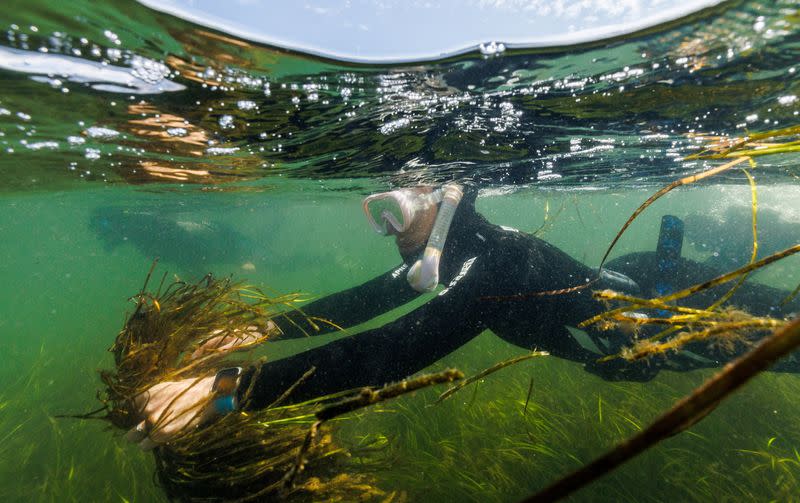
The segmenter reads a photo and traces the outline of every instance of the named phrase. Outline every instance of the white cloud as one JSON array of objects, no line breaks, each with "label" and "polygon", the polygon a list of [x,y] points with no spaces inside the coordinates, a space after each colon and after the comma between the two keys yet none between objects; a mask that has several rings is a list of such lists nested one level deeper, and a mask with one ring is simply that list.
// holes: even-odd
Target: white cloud
[{"label": "white cloud", "polygon": [[318,15],[326,15],[331,13],[332,9],[306,4],[304,7],[305,9]]}]

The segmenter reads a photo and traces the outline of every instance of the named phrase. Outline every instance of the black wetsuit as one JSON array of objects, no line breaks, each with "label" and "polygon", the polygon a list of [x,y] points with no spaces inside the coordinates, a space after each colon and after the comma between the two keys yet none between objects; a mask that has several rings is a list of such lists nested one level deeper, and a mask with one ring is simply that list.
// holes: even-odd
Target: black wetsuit
[{"label": "black wetsuit", "polygon": [[[629,285],[622,281],[606,277],[579,291],[557,295],[531,295],[540,292],[566,288],[585,283],[597,277],[597,273],[549,243],[525,233],[491,224],[475,211],[471,200],[459,205],[444,248],[440,268],[440,283],[446,286],[432,300],[395,321],[265,365],[253,385],[249,406],[255,408],[267,405],[294,383],[312,366],[317,370],[292,393],[293,400],[299,400],[366,385],[379,385],[404,378],[427,367],[463,345],[487,329],[509,342],[527,349],[538,348],[558,357],[585,363],[588,369],[610,379],[648,380],[657,372],[653,365],[596,364],[599,355],[580,344],[567,329],[605,309],[591,297],[592,290],[607,288],[625,290]],[[328,319],[343,327],[355,326],[406,303],[419,294],[409,286],[405,274],[416,257],[407,257],[401,266],[359,286],[321,299],[303,307],[305,315]],[[654,252],[626,256],[609,262],[608,269],[621,272],[640,284],[645,295],[649,295],[654,287],[649,279],[656,267]],[[765,287],[745,285],[733,300],[756,314],[769,314],[783,292]],[[714,276],[716,271],[701,270],[696,263],[683,260],[673,286],[681,288]],[[329,332],[315,332],[299,313],[290,314],[294,323],[277,320],[286,338]],[[249,388],[255,370],[251,369],[244,374],[239,393]],[[602,352],[613,350],[599,334],[591,334]],[[685,369],[703,365],[692,360],[681,364]]]}]

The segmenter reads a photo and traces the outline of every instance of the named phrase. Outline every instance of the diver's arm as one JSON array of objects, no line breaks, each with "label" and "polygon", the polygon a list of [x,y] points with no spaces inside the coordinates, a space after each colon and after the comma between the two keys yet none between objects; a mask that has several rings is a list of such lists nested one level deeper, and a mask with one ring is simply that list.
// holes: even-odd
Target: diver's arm
[{"label": "diver's arm", "polygon": [[238,393],[239,402],[247,409],[264,408],[300,379],[312,366],[316,370],[292,392],[290,401],[298,401],[363,386],[377,386],[404,378],[427,367],[468,342],[485,328],[485,304],[478,300],[481,294],[477,288],[480,284],[477,273],[473,278],[465,277],[456,285],[410,313],[380,328],[363,332],[293,356],[265,364],[258,369],[251,368],[243,374]]},{"label": "diver's arm", "polygon": [[283,333],[280,339],[296,338],[308,335],[320,335],[336,330],[333,326],[317,320],[310,323],[308,318],[326,320],[340,327],[350,327],[366,321],[406,303],[419,294],[409,286],[406,277],[408,267],[404,264],[361,285],[325,297],[303,306],[298,310],[288,312],[275,320]]}]

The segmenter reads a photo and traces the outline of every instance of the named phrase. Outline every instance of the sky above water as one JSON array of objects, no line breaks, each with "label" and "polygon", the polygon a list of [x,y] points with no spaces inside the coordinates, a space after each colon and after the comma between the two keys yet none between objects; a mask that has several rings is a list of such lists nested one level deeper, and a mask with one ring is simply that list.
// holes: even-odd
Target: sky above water
[{"label": "sky above water", "polygon": [[563,45],[590,41],[626,33],[674,19],[722,2],[718,0],[687,0],[681,3],[670,0],[338,0],[235,0],[224,2],[216,0],[139,0],[146,5],[251,40],[349,60],[384,61],[433,59],[458,51],[471,50],[483,43],[485,52],[491,52],[515,45],[538,46]]}]

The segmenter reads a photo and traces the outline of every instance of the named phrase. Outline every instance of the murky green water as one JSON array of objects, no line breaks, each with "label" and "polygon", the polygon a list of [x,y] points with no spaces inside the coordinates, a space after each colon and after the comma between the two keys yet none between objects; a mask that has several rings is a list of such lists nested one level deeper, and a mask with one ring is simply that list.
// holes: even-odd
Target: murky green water
[{"label": "murky green water", "polygon": [[[523,52],[490,58],[470,55],[425,65],[389,67],[350,66],[256,46],[126,2],[6,2],[0,10],[7,37],[0,42],[0,279],[0,498],[4,501],[160,501],[165,498],[152,479],[152,459],[100,423],[53,418],[96,409],[97,369],[112,365],[107,351],[154,257],[161,257],[160,268],[183,278],[231,274],[263,288],[323,295],[354,286],[397,265],[400,260],[391,241],[377,237],[365,223],[359,202],[366,194],[392,186],[459,180],[482,188],[477,209],[493,222],[532,232],[547,222],[540,236],[594,267],[629,214],[661,185],[718,163],[681,160],[700,147],[688,134],[699,131],[732,136],[798,124],[800,52],[797,4],[787,1],[734,3],[711,16],[607,44],[545,53]],[[530,494],[638,430],[713,372],[662,373],[650,383],[607,383],[569,362],[547,357],[519,364],[435,408],[427,407],[436,391],[418,393],[342,424],[340,437],[355,444],[367,433],[387,436],[386,463],[377,475],[385,489],[405,491],[411,501],[513,501]],[[574,501],[796,501],[800,492],[800,376],[768,373],[757,379],[698,426],[666,442],[574,497]],[[750,186],[738,170],[658,200],[629,230],[614,254],[654,249],[661,215],[709,215],[718,227],[687,233],[684,255],[702,261],[748,246]],[[797,154],[760,157],[756,170],[763,255],[800,242],[800,186]],[[435,366],[457,366],[469,374],[522,351],[486,332]],[[800,281],[800,263],[795,256],[757,274],[754,280],[791,291]],[[325,341],[274,342],[267,353],[274,359]],[[534,387],[527,410],[523,411],[530,380]]]}]

